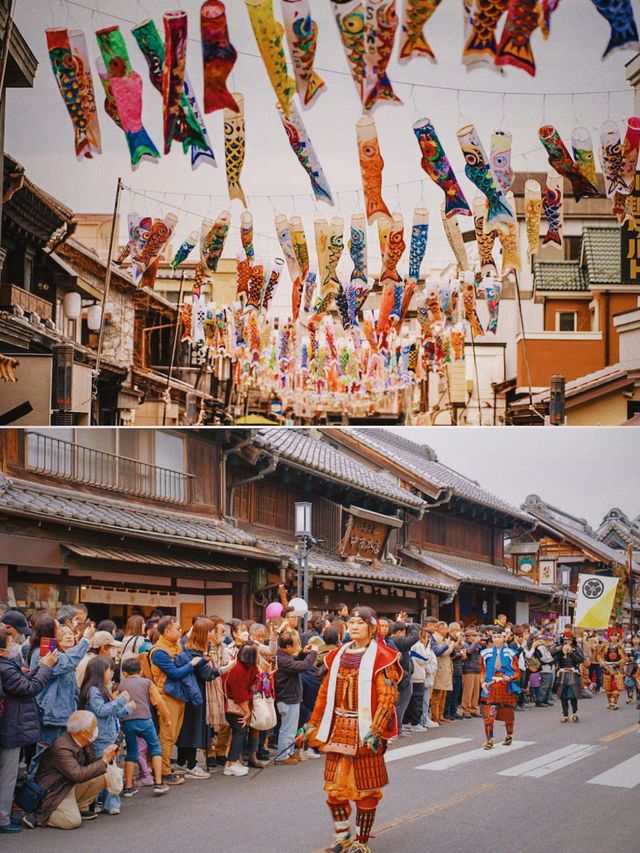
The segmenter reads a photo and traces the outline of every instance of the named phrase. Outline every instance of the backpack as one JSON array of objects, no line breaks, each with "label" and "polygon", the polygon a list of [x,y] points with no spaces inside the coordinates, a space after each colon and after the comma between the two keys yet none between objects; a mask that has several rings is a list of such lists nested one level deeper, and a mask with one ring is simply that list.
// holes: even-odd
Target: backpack
[{"label": "backpack", "polygon": [[151,681],[155,684],[151,669],[149,651],[145,651],[140,653],[136,656],[140,662],[141,666],[141,675]]}]

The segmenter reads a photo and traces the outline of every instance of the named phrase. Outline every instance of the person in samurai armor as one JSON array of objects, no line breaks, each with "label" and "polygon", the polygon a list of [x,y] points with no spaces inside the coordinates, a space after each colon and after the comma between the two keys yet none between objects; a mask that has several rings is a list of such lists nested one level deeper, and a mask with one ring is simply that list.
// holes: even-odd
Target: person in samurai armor
[{"label": "person in samurai armor", "polygon": [[584,652],[569,628],[564,634],[562,642],[557,645],[553,651],[556,664],[556,681],[554,689],[561,702],[563,715],[561,723],[569,723],[569,703],[571,703],[572,714],[571,718],[573,722],[578,722],[578,700],[581,694],[582,682],[580,668],[585,659]]},{"label": "person in samurai armor", "polygon": [[517,694],[522,691],[519,685],[520,673],[516,652],[505,644],[506,636],[502,628],[493,628],[492,633],[492,644],[481,651],[481,696],[480,701],[483,707],[486,741],[483,748],[488,750],[494,748],[494,725],[497,718],[505,723],[506,733],[503,745],[508,746],[513,742],[514,723],[515,715],[514,711],[517,700]]},{"label": "person in samurai armor", "polygon": [[598,656],[598,662],[603,670],[603,685],[608,701],[608,710],[618,710],[618,697],[624,686],[624,668],[628,661],[627,656],[621,643],[621,633],[616,629],[609,629],[609,641],[602,647]]},{"label": "person in samurai armor", "polygon": [[[310,745],[326,754],[324,789],[334,824],[334,840],[327,849],[328,853],[369,853],[369,841],[377,807],[388,779],[384,758],[388,740],[398,734],[395,708],[398,681],[403,677],[398,652],[378,640],[378,625],[375,613],[370,607],[360,607],[353,610],[348,621],[349,642],[330,652],[325,659],[327,673],[320,688],[310,721],[298,732],[298,744],[308,740]],[[356,836],[352,837],[350,819],[352,801],[356,808]]]}]

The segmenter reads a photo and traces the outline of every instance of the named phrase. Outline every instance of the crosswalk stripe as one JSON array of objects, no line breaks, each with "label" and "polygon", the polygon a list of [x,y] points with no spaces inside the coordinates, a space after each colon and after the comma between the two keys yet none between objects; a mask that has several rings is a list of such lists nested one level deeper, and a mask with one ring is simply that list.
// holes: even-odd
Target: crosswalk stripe
[{"label": "crosswalk stripe", "polygon": [[470,738],[440,737],[440,738],[425,741],[406,746],[391,748],[385,755],[385,762],[387,763],[408,757],[445,748],[472,740]]},{"label": "crosswalk stripe", "polygon": [[640,783],[640,753],[631,758],[592,778],[586,781],[591,784],[612,786],[631,789]]},{"label": "crosswalk stripe", "polygon": [[570,745],[543,755],[505,770],[499,771],[497,775],[512,776],[510,777],[522,776],[534,778],[540,778],[574,763],[601,750],[603,747],[585,744],[570,744]]},{"label": "crosswalk stripe", "polygon": [[506,746],[500,745],[491,750],[486,750],[480,748],[467,751],[418,766],[413,769],[422,770],[444,770],[453,768],[477,760],[484,760],[500,756],[508,755],[512,752],[530,745],[534,745],[535,742],[523,741],[518,740],[513,742],[512,746]]}]

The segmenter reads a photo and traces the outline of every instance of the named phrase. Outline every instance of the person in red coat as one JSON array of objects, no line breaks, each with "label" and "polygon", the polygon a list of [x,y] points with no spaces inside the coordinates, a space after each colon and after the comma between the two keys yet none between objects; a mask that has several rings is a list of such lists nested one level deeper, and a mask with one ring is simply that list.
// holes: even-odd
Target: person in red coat
[{"label": "person in red coat", "polygon": [[[389,739],[397,734],[395,707],[398,683],[402,676],[398,651],[378,641],[378,625],[375,612],[367,606],[353,609],[348,622],[350,642],[329,653],[325,659],[327,672],[319,692],[310,721],[299,733],[299,740],[309,740],[310,744],[326,754],[324,789],[334,824],[334,840],[328,850],[332,853],[369,853],[368,844],[378,803],[382,796],[382,788],[389,782],[383,756]],[[351,802],[355,803],[357,835],[352,837],[350,823]]]}]

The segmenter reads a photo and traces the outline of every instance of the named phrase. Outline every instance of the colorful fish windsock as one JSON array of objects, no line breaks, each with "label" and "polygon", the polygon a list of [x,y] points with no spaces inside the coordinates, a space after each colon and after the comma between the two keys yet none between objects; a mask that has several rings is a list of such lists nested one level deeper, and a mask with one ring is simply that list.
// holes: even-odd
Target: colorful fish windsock
[{"label": "colorful fish windsock", "polygon": [[251,263],[244,250],[242,249],[236,253],[236,294],[239,295],[243,293],[248,294],[248,288],[251,275]]},{"label": "colorful fish windsock", "polygon": [[235,112],[239,112],[237,103],[227,88],[227,79],[237,59],[237,52],[229,38],[225,6],[221,0],[205,0],[201,8],[200,18],[204,79],[204,109],[207,114],[217,110],[226,108]]},{"label": "colorful fish windsock", "polygon": [[170,238],[178,221],[174,214],[170,213],[163,219],[157,218],[152,221],[148,218],[143,219],[140,224],[144,230],[146,239],[136,243],[136,248],[132,253],[134,280],[139,283],[143,275],[160,255]]},{"label": "colorful fish windsock", "polygon": [[478,253],[481,265],[481,271],[483,276],[492,273],[497,274],[497,269],[493,257],[493,249],[496,237],[496,230],[485,234],[484,222],[487,206],[486,198],[483,196],[475,196],[473,203],[474,223]]},{"label": "colorful fish windsock", "polygon": [[372,116],[363,116],[356,121],[356,133],[361,173],[366,206],[367,221],[370,225],[375,221],[382,218],[387,219],[391,216],[387,206],[382,198],[382,174],[384,163],[380,150],[375,121]]},{"label": "colorful fish windsock", "polygon": [[559,174],[569,179],[572,185],[575,199],[579,202],[580,198],[598,196],[598,188],[590,183],[578,169],[555,128],[550,125],[543,125],[539,131],[539,137],[548,154],[549,163]]},{"label": "colorful fish windsock", "polygon": [[544,214],[548,227],[547,232],[543,240],[543,245],[549,243],[553,243],[559,247],[563,246],[563,237],[562,233],[563,225],[563,181],[562,177],[552,170],[547,175],[545,194],[543,201],[543,208]]},{"label": "colorful fish windsock", "polygon": [[507,202],[514,215],[513,221],[508,223],[507,227],[498,229],[498,238],[501,244],[503,251],[502,276],[505,276],[509,272],[513,272],[520,271],[522,266],[520,256],[519,248],[517,223],[515,217],[515,199],[511,190],[507,195]]},{"label": "colorful fish windsock", "polygon": [[627,128],[625,138],[622,147],[622,160],[618,182],[619,186],[618,191],[625,196],[632,192],[634,185],[639,153],[640,141],[640,117],[631,117],[627,123]]},{"label": "colorful fish windsock", "polygon": [[[173,131],[173,137],[182,143],[184,152],[190,151],[192,169],[196,168],[205,161],[216,167],[215,158],[201,112],[188,76],[185,70],[183,85],[183,89]],[[165,45],[153,21],[147,20],[132,29],[132,33],[147,62],[150,79],[154,87],[162,94],[163,88],[163,69],[165,58]]]},{"label": "colorful fish windsock", "polygon": [[407,61],[415,56],[425,56],[435,62],[435,55],[424,35],[424,27],[435,11],[441,0],[404,0],[402,24],[402,37],[399,58],[399,62]]},{"label": "colorful fish windsock", "polygon": [[394,212],[384,253],[382,260],[382,267],[380,275],[380,282],[382,283],[388,280],[399,282],[402,280],[400,275],[397,270],[397,266],[406,247],[404,239],[404,224],[403,215],[398,212]]},{"label": "colorful fish windsock", "polygon": [[292,314],[294,321],[297,319],[303,294],[309,271],[309,252],[302,218],[298,216],[292,216],[289,220],[289,224],[291,240],[299,271],[299,280],[293,282],[292,297]]},{"label": "colorful fish windsock", "polygon": [[253,216],[250,211],[246,210],[241,214],[241,222],[240,233],[242,246],[248,258],[250,259],[254,257],[253,237],[254,233],[253,222]]},{"label": "colorful fish windsock", "polygon": [[46,29],[47,46],[54,75],[60,92],[74,127],[75,139],[75,151],[77,159],[92,158],[94,153],[101,154],[101,137],[86,41],[82,30]]},{"label": "colorful fish windsock", "polygon": [[350,276],[351,283],[358,282],[362,282],[365,286],[367,282],[367,246],[366,219],[364,214],[354,213],[351,218],[350,231],[350,237],[348,245],[349,252],[353,263],[353,269]]},{"label": "colorful fish windsock", "polygon": [[461,270],[468,270],[470,267],[465,245],[457,218],[447,216],[445,210],[444,204],[441,208],[441,217],[446,235],[457,262]]},{"label": "colorful fish windsock", "polygon": [[283,27],[274,17],[273,6],[273,0],[245,0],[257,44],[270,80],[279,103],[287,117],[290,115],[292,99],[296,91],[295,80],[288,75],[287,63],[282,45]]},{"label": "colorful fish windsock", "polygon": [[577,127],[573,130],[572,137],[572,145],[573,155],[577,169],[584,178],[591,184],[597,187],[597,182],[592,140],[590,130],[585,127]]},{"label": "colorful fish windsock", "polygon": [[521,69],[535,77],[536,67],[530,44],[531,35],[539,26],[540,9],[539,0],[509,0],[508,11],[495,61],[496,66],[510,65]]},{"label": "colorful fish windsock", "polygon": [[542,197],[540,184],[534,180],[527,180],[525,183],[524,193],[525,209],[525,222],[528,244],[529,256],[536,254],[539,248],[540,228],[542,209]]},{"label": "colorful fish windsock", "polygon": [[162,76],[163,116],[164,138],[164,154],[170,153],[171,144],[177,129],[178,118],[180,114],[181,101],[184,90],[184,81],[186,62],[187,34],[187,13],[180,11],[166,13],[163,17],[165,33],[165,53]]},{"label": "colorful fish windsock", "polygon": [[379,101],[401,102],[394,92],[387,74],[387,68],[393,49],[398,20],[395,8],[396,0],[364,0],[364,73],[362,93],[362,101],[365,111],[374,108]]},{"label": "colorful fish windsock", "polygon": [[470,326],[472,336],[484,335],[484,332],[477,313],[476,302],[476,283],[478,280],[472,272],[468,271],[464,273],[462,280],[462,302],[465,319]]},{"label": "colorful fish windsock", "polygon": [[491,276],[483,279],[482,284],[486,300],[489,313],[489,321],[485,329],[485,333],[496,334],[498,325],[498,317],[502,286],[501,279]]},{"label": "colorful fish windsock", "polygon": [[504,131],[496,131],[491,135],[490,148],[490,161],[492,169],[500,187],[504,193],[508,192],[513,182],[514,174],[511,164],[511,157],[512,135]]},{"label": "colorful fish windsock", "polygon": [[432,124],[429,119],[420,119],[412,126],[422,154],[421,167],[429,176],[445,193],[445,209],[447,218],[458,214],[470,215],[471,211],[453,170]]},{"label": "colorful fish windsock", "polygon": [[544,40],[548,38],[550,31],[550,24],[551,16],[558,6],[561,0],[542,0],[541,7],[540,22],[540,26]]},{"label": "colorful fish windsock", "polygon": [[320,270],[321,277],[320,290],[321,299],[325,299],[330,294],[336,294],[340,287],[340,283],[337,273],[337,267],[344,248],[344,220],[341,216],[336,216],[331,219],[327,229],[326,252],[325,268]]},{"label": "colorful fish windsock", "polygon": [[201,231],[200,252],[202,262],[210,273],[214,273],[217,269],[228,233],[231,220],[231,213],[226,210],[221,212],[213,224],[210,220],[203,220]]},{"label": "colorful fish windsock", "polygon": [[413,213],[413,219],[411,235],[409,265],[409,278],[416,283],[419,281],[421,268],[426,252],[429,229],[429,210],[425,208],[416,208]]},{"label": "colorful fish windsock", "polygon": [[485,223],[486,230],[490,231],[501,225],[514,221],[513,213],[507,204],[505,196],[492,169],[474,125],[466,125],[457,132],[458,140],[466,161],[465,173],[471,182],[485,195],[489,202]]},{"label": "colorful fish windsock", "polygon": [[261,306],[265,311],[268,310],[270,302],[277,287],[280,278],[281,272],[285,262],[283,258],[274,258],[271,266],[265,278],[265,284],[261,300]]},{"label": "colorful fish windsock", "polygon": [[148,135],[142,123],[142,99],[143,81],[139,74],[132,69],[122,33],[117,25],[96,31],[96,36],[104,64],[101,68],[106,77],[100,76],[107,96],[106,111],[121,128],[125,134],[129,149],[132,168],[136,167],[143,157],[154,159],[160,158],[160,154]]},{"label": "colorful fish windsock", "polygon": [[233,93],[232,97],[237,106],[237,112],[226,107],[223,112],[224,120],[224,144],[226,173],[230,199],[239,198],[246,208],[247,201],[240,183],[240,175],[244,164],[245,154],[245,130],[244,107],[244,96],[239,93]]},{"label": "colorful fish windsock", "polygon": [[509,0],[479,0],[472,4],[466,43],[463,52],[463,62],[469,66],[481,63],[493,66],[497,55],[496,30],[498,23],[509,5]]},{"label": "colorful fish windsock", "polygon": [[286,35],[292,60],[300,100],[304,107],[310,106],[325,86],[324,81],[313,69],[317,43],[317,35],[318,31],[316,22],[312,19],[309,0],[281,0]]},{"label": "colorful fish windsock", "polygon": [[364,23],[364,0],[331,0],[332,8],[352,77],[361,100],[363,96],[364,68],[364,52],[365,48],[364,35],[365,28]]},{"label": "colorful fish windsock", "polygon": [[260,309],[265,282],[264,265],[262,259],[254,258],[251,267],[251,271],[248,286],[247,300],[246,307],[247,311],[257,311]]},{"label": "colorful fish windsock", "polygon": [[191,252],[197,244],[199,239],[199,232],[193,231],[183,242],[179,248],[171,262],[174,273],[178,266],[186,260]]},{"label": "colorful fish windsock", "polygon": [[622,48],[632,48],[636,50],[640,49],[640,44],[636,22],[634,16],[631,0],[591,0],[598,11],[607,21],[612,29],[609,41],[601,59],[605,59],[612,51]]},{"label": "colorful fish windsock", "polygon": [[288,116],[278,103],[277,108],[290,145],[298,160],[308,174],[315,197],[333,205],[331,191],[317,156],[295,104],[291,104]]},{"label": "colorful fish windsock", "polygon": [[612,198],[616,192],[620,191],[620,183],[619,178],[622,165],[622,145],[619,128],[616,122],[609,120],[602,123],[600,134],[601,143],[600,160],[604,179],[605,193],[608,198]]}]

